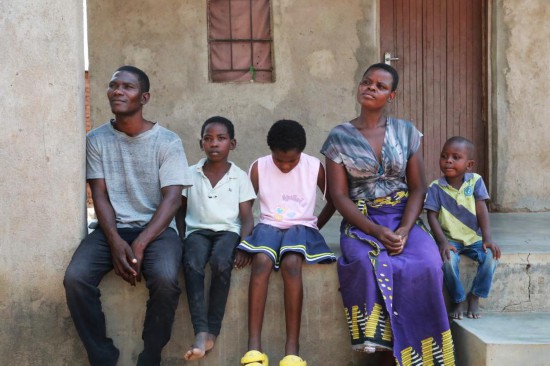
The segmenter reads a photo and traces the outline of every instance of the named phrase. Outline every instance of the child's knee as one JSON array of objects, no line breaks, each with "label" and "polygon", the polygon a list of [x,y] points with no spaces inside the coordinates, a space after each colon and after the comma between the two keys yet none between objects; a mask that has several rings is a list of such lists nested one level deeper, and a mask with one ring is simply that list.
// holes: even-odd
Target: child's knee
[{"label": "child's knee", "polygon": [[483,262],[479,265],[483,265],[485,267],[493,268],[493,269],[497,267],[498,262],[494,257],[492,252],[489,248],[485,254]]},{"label": "child's knee", "polygon": [[442,268],[444,273],[448,275],[452,273],[456,276],[457,275],[459,270],[460,257],[457,253],[451,252],[450,255],[450,259],[445,258],[443,262]]},{"label": "child's knee", "polygon": [[295,253],[288,253],[284,255],[281,261],[281,273],[285,276],[297,277],[301,277],[302,270],[303,258],[301,254]]},{"label": "child's knee", "polygon": [[229,273],[232,269],[233,265],[233,257],[229,257],[215,256],[213,255],[210,259],[210,264],[212,275],[220,274],[229,271]]},{"label": "child's knee", "polygon": [[194,272],[199,274],[204,275],[205,271],[205,264],[200,261],[194,260],[190,257],[184,256],[183,261],[183,267],[184,273],[187,273]]},{"label": "child's knee", "polygon": [[269,275],[273,269],[273,263],[270,257],[263,253],[258,253],[253,256],[252,263],[252,276],[265,275]]},{"label": "child's knee", "polygon": [[443,266],[458,267],[458,266],[460,262],[460,254],[456,252],[452,251],[449,251],[448,255],[450,256],[447,258],[445,257],[443,261]]}]

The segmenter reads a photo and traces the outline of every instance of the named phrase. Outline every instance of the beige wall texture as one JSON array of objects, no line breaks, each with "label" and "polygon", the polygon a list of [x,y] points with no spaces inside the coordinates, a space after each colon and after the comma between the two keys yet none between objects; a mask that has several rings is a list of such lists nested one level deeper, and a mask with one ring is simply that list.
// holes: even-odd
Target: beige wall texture
[{"label": "beige wall texture", "polygon": [[[84,82],[81,2],[9,0],[0,2],[0,65],[1,112],[5,121],[0,139],[0,364],[21,365],[84,365],[86,358],[67,311],[62,284],[64,269],[85,231],[84,138]],[[269,153],[264,138],[270,125],[278,118],[292,118],[304,123],[310,139],[306,151],[316,155],[331,126],[356,115],[355,84],[365,67],[376,60],[378,0],[314,1],[273,0],[274,49],[277,80],[274,84],[213,84],[208,82],[206,38],[206,0],[126,2],[89,0],[89,9],[92,121],[96,127],[110,117],[104,89],[113,69],[123,64],[136,64],[151,75],[153,99],[146,109],[147,116],[178,132],[182,137],[192,164],[202,156],[197,143],[201,121],[216,113],[235,120],[239,145],[232,158],[244,169],[254,158]],[[491,1],[491,104],[492,188],[498,210],[549,210],[550,161],[546,152],[550,133],[544,124],[550,112],[546,87],[550,78],[548,38],[550,3],[545,0],[495,0]],[[333,265],[309,270],[311,304],[315,306],[304,317],[305,350],[313,355],[318,338],[341,349],[338,354],[348,356],[343,323],[330,323],[341,316]],[[132,290],[111,274],[102,285],[110,334],[125,352],[121,364],[131,364],[141,349],[140,335],[146,296],[143,286]],[[222,341],[244,343],[244,297],[246,273],[238,273],[228,312],[227,324],[234,324],[233,333],[229,332]],[[173,340],[167,348],[167,364],[182,364],[180,353],[190,344],[192,336],[182,296]],[[270,346],[281,352],[280,306],[270,304]],[[221,359],[235,361],[242,348],[228,359],[219,349],[211,364]],[[348,365],[361,363],[359,356],[349,356]],[[273,280],[274,291],[280,291],[280,278]],[[330,336],[336,334],[340,343],[332,343]]]},{"label": "beige wall texture", "polygon": [[208,77],[207,23],[206,1],[189,0],[168,1],[143,0],[138,6],[128,7],[125,2],[89,1],[89,35],[92,125],[98,126],[111,117],[105,93],[107,83],[114,69],[123,64],[133,64],[145,70],[151,78],[152,98],[146,109],[146,116],[177,132],[183,139],[190,163],[195,163],[202,155],[198,143],[202,122],[212,115],[224,115],[236,124],[237,149],[230,157],[245,171],[253,160],[269,153],[266,141],[267,132],[272,123],[281,118],[294,119],[303,124],[308,135],[307,152],[320,157],[319,150],[330,129],[337,124],[356,115],[355,89],[357,80],[366,67],[377,60],[377,0],[356,0],[324,1],[322,7],[316,0],[272,0],[272,17],[276,82],[267,84],[254,83],[234,84],[210,83]]},{"label": "beige wall texture", "polygon": [[[295,119],[304,124],[309,137],[306,152],[319,156],[318,152],[329,130],[335,125],[356,115],[355,91],[356,83],[365,67],[378,60],[378,0],[349,0],[319,4],[312,0],[297,1],[273,0],[272,11],[276,82],[272,84],[221,84],[208,82],[208,66],[206,2],[189,0],[177,2],[145,0],[131,9],[125,9],[122,2],[93,1],[89,5],[89,23],[92,123],[96,127],[111,117],[105,97],[105,86],[113,70],[123,64],[133,64],[144,69],[151,76],[153,97],[146,109],[147,116],[176,131],[183,138],[190,164],[202,157],[197,143],[202,122],[211,115],[224,115],[235,122],[238,146],[231,158],[245,170],[256,157],[269,153],[265,140],[267,130],[275,120],[283,118]],[[544,46],[550,32],[550,22],[544,17],[550,13],[550,1],[492,0],[490,4],[490,36],[489,67],[491,75],[491,98],[489,105],[491,114],[489,152],[491,159],[490,191],[494,209],[500,211],[546,211],[550,209],[550,157],[544,153],[550,131],[543,126],[550,109],[544,87],[550,79],[550,69],[545,65],[550,55],[550,49]]]},{"label": "beige wall texture", "polygon": [[77,365],[83,359],[75,356],[75,333],[65,304],[62,277],[68,260],[85,229],[84,182],[84,76],[82,14],[82,2],[69,2],[58,0],[33,1],[29,0],[9,0],[0,2],[0,83],[2,126],[0,139],[0,365]]},{"label": "beige wall texture", "polygon": [[492,132],[493,188],[496,208],[501,211],[550,211],[550,156],[549,152],[550,130],[547,123],[550,112],[549,92],[547,87],[550,83],[550,69],[547,64],[550,59],[550,2],[543,0],[494,0],[493,4],[492,31],[492,46],[490,58],[493,78],[492,103]]}]

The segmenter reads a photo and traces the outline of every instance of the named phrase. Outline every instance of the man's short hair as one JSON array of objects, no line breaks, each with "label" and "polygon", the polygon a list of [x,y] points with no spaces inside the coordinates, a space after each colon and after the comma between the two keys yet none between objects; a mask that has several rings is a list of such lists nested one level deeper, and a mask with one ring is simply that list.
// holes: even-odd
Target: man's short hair
[{"label": "man's short hair", "polygon": [[115,72],[123,71],[131,73],[137,76],[139,84],[140,84],[140,93],[149,92],[150,86],[149,78],[145,72],[134,66],[126,65],[118,68]]}]

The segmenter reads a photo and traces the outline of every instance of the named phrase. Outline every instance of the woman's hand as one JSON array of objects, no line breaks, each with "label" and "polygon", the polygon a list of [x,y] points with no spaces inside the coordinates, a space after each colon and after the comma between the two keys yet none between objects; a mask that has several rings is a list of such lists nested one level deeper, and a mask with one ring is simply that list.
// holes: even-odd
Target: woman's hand
[{"label": "woman's hand", "polygon": [[390,255],[395,255],[400,253],[403,249],[404,244],[403,237],[395,232],[386,227],[377,224],[376,230],[371,234],[376,238],[377,238],[386,249]]},{"label": "woman's hand", "polygon": [[401,245],[400,249],[396,252],[391,254],[392,255],[396,255],[401,254],[404,249],[404,246],[406,245],[408,238],[408,234],[409,232],[406,228],[402,227],[398,227],[400,228],[396,229],[395,234],[401,237]]}]

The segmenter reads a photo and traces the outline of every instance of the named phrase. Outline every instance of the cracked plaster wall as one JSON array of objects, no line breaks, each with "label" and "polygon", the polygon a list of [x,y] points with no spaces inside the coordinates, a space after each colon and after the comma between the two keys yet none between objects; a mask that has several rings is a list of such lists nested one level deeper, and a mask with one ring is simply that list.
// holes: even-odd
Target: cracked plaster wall
[{"label": "cracked plaster wall", "polygon": [[493,86],[493,106],[492,153],[493,167],[492,171],[493,201],[498,211],[550,211],[550,156],[548,149],[550,138],[550,130],[548,126],[548,117],[550,113],[549,92],[547,86],[550,82],[550,69],[548,65],[550,50],[548,43],[550,36],[550,1],[534,0],[493,0],[492,38],[493,46],[490,58],[492,64]]},{"label": "cracked plaster wall", "polygon": [[82,347],[72,340],[76,335],[65,306],[62,276],[71,254],[84,233],[85,218],[84,153],[84,75],[82,2],[13,0],[0,1],[0,66],[0,93],[2,97],[0,108],[3,120],[0,138],[0,365],[66,365],[84,364],[73,355]]}]

